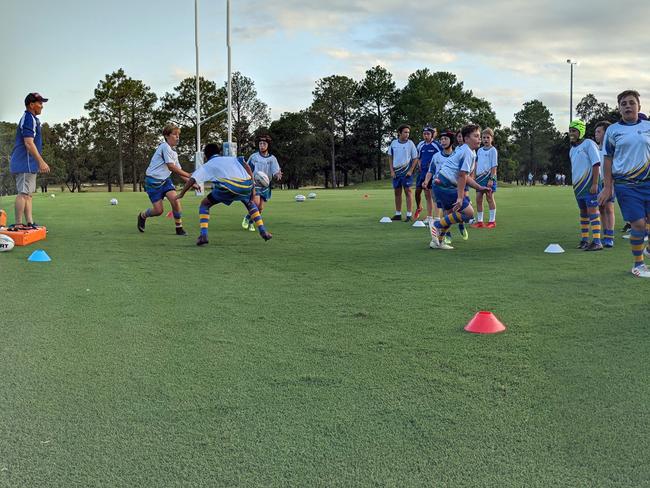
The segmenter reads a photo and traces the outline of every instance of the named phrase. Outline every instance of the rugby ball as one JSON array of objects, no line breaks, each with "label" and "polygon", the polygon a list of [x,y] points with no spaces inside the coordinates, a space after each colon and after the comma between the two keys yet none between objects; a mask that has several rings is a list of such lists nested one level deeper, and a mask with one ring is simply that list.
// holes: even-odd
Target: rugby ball
[{"label": "rugby ball", "polygon": [[298,202],[304,202],[306,199],[307,198],[303,195],[300,194],[295,196],[295,201]]},{"label": "rugby ball", "polygon": [[15,244],[13,239],[9,236],[4,234],[0,234],[0,252],[10,251],[14,248]]},{"label": "rugby ball", "polygon": [[317,193],[312,192],[307,195],[307,197],[310,199],[315,199],[317,195],[315,194]]},{"label": "rugby ball", "polygon": [[118,200],[116,198],[112,198],[110,201],[110,205],[118,205]]},{"label": "rugby ball", "polygon": [[51,198],[55,198],[55,194],[51,194]]},{"label": "rugby ball", "polygon": [[261,187],[265,188],[269,186],[270,182],[269,177],[265,172],[259,171],[254,174],[254,179],[256,184]]}]

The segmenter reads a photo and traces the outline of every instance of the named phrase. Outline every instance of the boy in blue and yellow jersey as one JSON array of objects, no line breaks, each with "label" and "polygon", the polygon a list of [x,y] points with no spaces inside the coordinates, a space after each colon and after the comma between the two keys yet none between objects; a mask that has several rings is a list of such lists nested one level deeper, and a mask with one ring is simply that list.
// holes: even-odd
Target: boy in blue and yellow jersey
[{"label": "boy in blue and yellow jersey", "polygon": [[250,219],[257,228],[262,238],[267,241],[273,237],[266,229],[258,209],[253,200],[254,195],[253,174],[247,163],[235,157],[218,156],[221,150],[220,145],[211,143],[206,145],[204,149],[204,155],[206,162],[197,170],[191,176],[177,198],[182,199],[186,192],[198,182],[212,181],[214,187],[209,195],[201,201],[199,209],[200,219],[200,234],[197,240],[197,246],[208,244],[208,229],[210,214],[210,209],[214,204],[222,203],[228,206],[235,201],[240,201],[246,206]]},{"label": "boy in blue and yellow jersey", "polygon": [[[269,150],[272,139],[267,135],[263,135],[258,138],[258,147],[259,151],[251,155],[247,162],[252,170],[255,182],[255,174],[259,172],[265,173],[269,179],[269,186],[264,188],[255,183],[255,191],[254,202],[258,208],[261,215],[267,201],[271,199],[272,189],[272,180],[280,181],[282,178],[282,173],[278,162],[276,158]],[[255,231],[255,226],[249,219],[248,213],[242,222],[242,227],[251,231]]]},{"label": "boy in blue and yellow jersey", "polygon": [[605,159],[604,167],[604,186],[597,200],[602,205],[612,197],[612,180],[623,218],[631,224],[630,241],[634,262],[632,272],[637,277],[650,278],[650,272],[644,262],[644,238],[646,234],[646,223],[650,216],[650,121],[639,119],[640,97],[638,91],[626,90],[618,95],[617,100],[622,119],[608,127],[604,137]]},{"label": "boy in blue and yellow jersey", "polygon": [[473,217],[474,212],[466,191],[466,185],[482,191],[488,192],[492,189],[478,185],[470,175],[474,169],[476,158],[476,151],[479,147],[481,142],[480,127],[472,123],[461,130],[464,144],[456,149],[453,154],[446,159],[438,170],[433,181],[433,189],[439,209],[451,211],[430,227],[432,240],[429,247],[436,249],[453,249],[453,247],[444,242],[444,236],[451,225],[462,222],[467,223]]},{"label": "boy in blue and yellow jersey", "polygon": [[494,196],[497,185],[497,177],[498,155],[496,148],[492,145],[494,137],[494,133],[491,128],[487,128],[482,131],[481,137],[483,146],[477,150],[477,157],[475,181],[482,186],[491,187],[493,191],[486,193],[479,191],[476,192],[477,213],[476,222],[471,226],[479,228],[484,227],[483,220],[483,202],[484,196],[487,198],[489,210],[489,221],[486,227],[491,228],[496,227],[496,206]]},{"label": "boy in blue and yellow jersey", "polygon": [[401,125],[398,129],[398,139],[393,140],[388,148],[390,175],[391,173],[395,202],[395,214],[391,220],[401,220],[402,199],[401,196],[403,188],[405,195],[407,210],[406,222],[410,222],[412,218],[411,216],[412,204],[411,195],[412,175],[418,162],[418,156],[415,144],[409,139],[410,133],[410,126],[406,125]]},{"label": "boy in blue and yellow jersey", "polygon": [[[586,126],[582,120],[576,119],[569,124],[569,137],[571,145],[569,153],[571,162],[573,187],[580,213],[581,240],[577,248],[588,251],[597,251],[603,249],[601,238],[601,224],[598,203],[598,194],[602,187],[600,183],[600,157],[597,146],[592,140],[584,138]],[[589,244],[589,230],[591,226],[592,242]]]},{"label": "boy in blue and yellow jersey", "polygon": [[423,139],[417,146],[419,174],[416,183],[415,201],[416,205],[416,209],[413,220],[417,220],[422,210],[421,201],[421,194],[424,189],[427,208],[427,217],[426,222],[433,221],[433,202],[430,188],[426,188],[422,185],[426,177],[433,156],[441,150],[440,145],[435,140],[437,129],[427,125],[423,130]]},{"label": "boy in blue and yellow jersey", "polygon": [[[603,230],[603,246],[607,248],[612,248],[614,245],[614,240],[615,236],[614,232],[615,220],[615,215],[614,206],[615,198],[613,197],[603,205],[599,206]],[[594,138],[599,148],[599,153],[601,165],[601,178],[603,173],[605,152],[604,149],[604,135],[607,128],[611,123],[607,121],[602,121],[597,123],[594,132]],[[612,194],[614,193],[612,189]]]},{"label": "boy in blue and yellow jersey", "polygon": [[169,200],[175,222],[176,234],[183,236],[187,235],[182,224],[182,210],[181,205],[178,201],[174,185],[171,178],[172,173],[178,174],[185,182],[191,176],[181,168],[175,148],[178,144],[180,137],[180,128],[172,124],[167,124],[163,129],[162,133],[165,139],[157,148],[146,171],[144,188],[153,206],[138,214],[137,221],[137,227],[140,232],[144,232],[147,218],[161,215],[163,211],[163,201],[165,197]]}]

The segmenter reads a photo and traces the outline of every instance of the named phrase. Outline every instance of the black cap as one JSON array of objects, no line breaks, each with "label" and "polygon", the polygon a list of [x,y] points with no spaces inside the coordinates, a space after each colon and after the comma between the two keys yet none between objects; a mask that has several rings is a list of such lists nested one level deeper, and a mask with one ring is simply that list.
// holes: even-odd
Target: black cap
[{"label": "black cap", "polygon": [[48,100],[49,99],[43,97],[43,96],[36,92],[34,92],[28,94],[25,99],[25,106],[29,105],[30,103],[39,102],[47,102]]}]

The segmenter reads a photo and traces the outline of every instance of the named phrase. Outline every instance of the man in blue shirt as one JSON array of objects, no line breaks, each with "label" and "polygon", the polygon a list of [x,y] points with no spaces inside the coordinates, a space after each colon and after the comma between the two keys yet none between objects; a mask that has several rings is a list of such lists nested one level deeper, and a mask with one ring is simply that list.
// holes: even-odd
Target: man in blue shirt
[{"label": "man in blue shirt", "polygon": [[429,223],[433,221],[433,203],[431,189],[422,187],[422,185],[430,168],[429,167],[434,155],[441,150],[440,145],[435,140],[437,129],[427,125],[423,130],[423,139],[416,147],[418,154],[419,163],[418,164],[420,172],[416,182],[416,188],[415,197],[416,209],[413,219],[417,220],[422,210],[421,201],[421,194],[424,188],[427,207],[427,217],[426,222]]},{"label": "man in blue shirt", "polygon": [[[43,111],[43,103],[49,101],[38,93],[29,93],[25,99],[25,111],[18,124],[14,147],[11,154],[10,165],[11,173],[15,175],[17,192],[15,203],[15,223],[12,227],[19,231],[36,227],[32,214],[32,194],[36,189],[36,173],[49,173],[50,167],[41,156],[42,146],[41,124],[37,117]],[[23,216],[26,220],[23,225]]]}]

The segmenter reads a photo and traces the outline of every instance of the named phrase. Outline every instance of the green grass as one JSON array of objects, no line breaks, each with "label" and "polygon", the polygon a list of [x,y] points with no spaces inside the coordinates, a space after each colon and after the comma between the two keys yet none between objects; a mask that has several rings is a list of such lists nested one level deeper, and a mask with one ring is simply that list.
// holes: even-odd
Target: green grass
[{"label": "green grass", "polygon": [[[275,192],[264,217],[275,238],[267,243],[240,228],[243,205],[212,209],[209,247],[196,248],[198,198],[184,199],[189,238],[175,237],[171,219],[149,219],[145,235],[135,229],[135,213],[147,205],[145,194],[57,194],[56,199],[35,195],[35,216],[50,228],[47,241],[0,255],[3,286],[0,329],[0,487],[133,486],[396,486],[650,487],[648,399],[650,395],[648,282],[631,277],[629,243],[619,238],[615,249],[590,254],[573,250],[578,238],[577,211],[570,188],[512,188],[497,192],[498,229],[471,230],[467,243],[456,236],[454,252],[429,250],[427,232],[402,223],[379,225],[379,218],[392,212],[391,190],[318,191],[318,199],[295,204],[292,192]],[[468,334],[462,328],[478,310],[492,310],[509,328],[504,334],[489,336]],[[51,263],[27,263],[28,254],[41,247],[53,258]],[[546,255],[542,250],[553,241],[568,249],[564,255]],[[112,195],[121,201],[115,208],[107,204]],[[11,199],[4,197],[0,206],[11,207]]]}]

